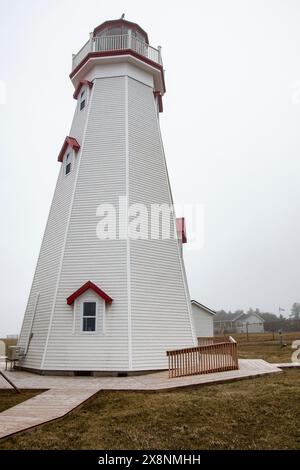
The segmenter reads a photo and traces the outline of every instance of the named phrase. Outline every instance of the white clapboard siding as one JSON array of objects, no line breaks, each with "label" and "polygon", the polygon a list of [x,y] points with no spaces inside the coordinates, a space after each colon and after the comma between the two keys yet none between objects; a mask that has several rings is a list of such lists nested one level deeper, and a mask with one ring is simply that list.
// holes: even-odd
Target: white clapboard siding
[{"label": "white clapboard siding", "polygon": [[[192,327],[189,315],[187,298],[181,266],[181,261],[177,238],[169,240],[130,240],[131,270],[132,337],[133,369],[152,369],[154,356],[156,368],[164,368],[167,364],[165,351],[171,349],[192,346],[194,341]],[[129,79],[128,86],[129,140],[129,196],[130,204],[140,203],[145,204],[150,214],[150,204],[171,204],[169,189],[162,146],[161,146],[156,107],[152,89],[133,79]],[[171,225],[174,231],[174,218]]]},{"label": "white clapboard siding", "polygon": [[50,211],[34,277],[27,307],[22,328],[20,333],[19,344],[21,348],[25,348],[30,334],[31,319],[34,314],[35,303],[38,293],[39,296],[31,332],[33,333],[25,363],[26,367],[36,368],[40,369],[49,325],[50,315],[52,308],[63,245],[71,199],[74,180],[75,171],[73,171],[66,177],[63,176],[63,166],[60,171],[54,196]]},{"label": "white clapboard siding", "polygon": [[[109,203],[118,208],[118,197],[125,194],[126,189],[125,170],[125,128],[124,123],[125,109],[124,76],[106,79],[96,79],[94,83],[92,103],[82,152],[79,175],[76,187],[60,281],[52,327],[44,368],[51,369],[123,370],[128,369],[128,332],[127,307],[126,240],[99,240],[96,235],[96,226],[99,219],[96,215],[97,206],[102,203]],[[72,334],[72,323],[73,307],[66,304],[66,298],[89,279],[115,299],[106,309],[106,335],[100,338],[96,335]],[[81,303],[85,297],[81,296],[76,303]],[[67,349],[68,355],[64,354]]]},{"label": "white clapboard siding", "polygon": [[[40,294],[32,329],[33,335],[27,355],[21,362],[21,366],[48,371],[134,371],[167,368],[166,351],[195,345],[196,339],[192,323],[190,302],[178,240],[100,240],[96,235],[97,224],[100,219],[96,214],[98,204],[111,204],[118,209],[120,196],[128,196],[130,204],[143,202],[150,210],[150,204],[171,204],[171,196],[160,134],[151,70],[137,73],[137,66],[124,67],[127,59],[120,58],[120,67],[97,64],[88,71],[88,79],[93,82],[92,90],[86,89],[88,96],[86,108],[80,112],[78,100],[70,133],[81,145],[70,174],[65,177],[62,168],[59,176],[21,334],[20,345],[25,348],[29,332],[37,294]],[[81,332],[82,302],[93,299],[97,301],[97,321],[104,326],[93,333]],[[88,281],[92,281],[108,294],[114,301],[108,305],[91,290],[78,297],[73,305],[67,305],[66,298]],[[175,224],[174,216],[171,225]]]},{"label": "white clapboard siding", "polygon": [[192,304],[192,309],[193,319],[195,330],[197,337],[210,337],[214,336],[214,329],[213,325],[214,315],[203,308],[194,304]]},{"label": "white clapboard siding", "polygon": [[[41,368],[53,305],[61,258],[64,246],[64,242],[74,185],[79,156],[75,154],[69,147],[66,152],[73,152],[72,171],[66,177],[64,174],[64,166],[62,163],[60,170],[40,251],[36,269],[22,326],[19,339],[19,346],[24,350],[28,345],[30,334],[33,333],[26,357],[22,365],[30,368],[37,369]],[[81,144],[87,115],[88,105],[79,114],[76,104],[76,108],[70,133],[71,136],[76,138]]]}]

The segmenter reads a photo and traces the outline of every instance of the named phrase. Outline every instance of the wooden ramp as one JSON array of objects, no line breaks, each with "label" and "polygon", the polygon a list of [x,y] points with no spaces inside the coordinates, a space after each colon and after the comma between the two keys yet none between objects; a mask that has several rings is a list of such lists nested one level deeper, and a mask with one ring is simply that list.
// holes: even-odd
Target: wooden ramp
[{"label": "wooden ramp", "polygon": [[[239,370],[234,370],[207,374],[173,378],[168,379],[168,371],[154,373],[137,376],[123,377],[87,377],[41,376],[27,372],[15,371],[7,372],[7,376],[21,389],[49,389],[34,397],[0,413],[0,438],[4,438],[40,425],[63,417],[84,403],[99,391],[104,390],[139,391],[155,391],[229,382],[262,375],[283,372],[278,367],[265,361],[258,359],[256,360],[239,360]],[[0,376],[0,388],[6,389],[11,386]]]},{"label": "wooden ramp", "polygon": [[83,390],[76,389],[72,390],[66,388],[62,389],[51,389],[19,404],[0,413],[0,439],[16,433],[51,421],[63,417],[86,401],[98,392],[99,388]]}]

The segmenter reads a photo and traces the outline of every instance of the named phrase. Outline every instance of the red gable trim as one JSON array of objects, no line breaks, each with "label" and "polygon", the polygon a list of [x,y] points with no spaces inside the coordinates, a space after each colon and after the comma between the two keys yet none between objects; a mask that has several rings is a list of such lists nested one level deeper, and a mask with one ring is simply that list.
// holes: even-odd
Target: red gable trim
[{"label": "red gable trim", "polygon": [[138,31],[144,38],[147,44],[149,44],[149,41],[147,33],[137,24],[126,20],[120,19],[116,19],[118,20],[109,20],[96,27],[93,32],[94,36],[105,29],[110,26],[115,27],[120,27],[124,26],[129,28],[130,29]]},{"label": "red gable trim", "polygon": [[105,57],[113,56],[128,55],[135,57],[153,67],[157,69],[161,72],[164,92],[166,91],[163,66],[134,51],[131,49],[125,49],[123,50],[104,51],[96,52],[92,52],[88,53],[78,65],[74,69],[69,76],[71,80],[83,66],[90,58]]},{"label": "red gable trim", "polygon": [[154,91],[154,96],[158,98],[158,108],[160,113],[163,112],[163,102],[161,93],[157,91]]},{"label": "red gable trim", "polygon": [[65,153],[68,146],[68,145],[74,150],[77,152],[80,148],[80,146],[76,139],[72,137],[67,136],[62,147],[58,156],[58,161],[62,163],[63,159]]},{"label": "red gable trim", "polygon": [[93,85],[93,83],[87,80],[81,80],[78,84],[74,92],[73,97],[75,99],[77,99],[79,95],[81,89],[83,85],[86,85],[91,89]]},{"label": "red gable trim", "polygon": [[183,243],[187,243],[186,230],[185,222],[185,218],[181,217],[183,218],[177,218],[176,221],[176,227],[179,238],[182,242]]},{"label": "red gable trim", "polygon": [[67,298],[67,303],[68,305],[72,305],[75,300],[86,291],[89,289],[91,289],[97,294],[105,300],[105,302],[110,303],[108,304],[112,303],[113,299],[110,297],[103,291],[91,281],[88,281],[71,295]]}]

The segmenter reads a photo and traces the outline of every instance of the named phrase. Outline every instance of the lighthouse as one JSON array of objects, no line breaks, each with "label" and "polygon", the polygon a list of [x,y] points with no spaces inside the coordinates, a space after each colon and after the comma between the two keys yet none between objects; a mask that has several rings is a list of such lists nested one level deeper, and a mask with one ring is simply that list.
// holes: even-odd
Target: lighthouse
[{"label": "lighthouse", "polygon": [[[196,341],[191,314],[191,306],[182,253],[182,245],[186,240],[184,219],[175,219],[171,192],[158,118],[163,109],[163,96],[165,92],[165,81],[160,47],[155,48],[150,45],[147,33],[137,24],[123,19],[104,22],[91,33],[88,41],[72,59],[71,80],[74,86],[75,111],[71,128],[56,156],[60,169],[40,251],[19,339],[20,357],[19,368],[46,374],[132,374],[167,369],[166,351],[194,346]],[[163,230],[163,220],[169,207],[167,230]]]}]

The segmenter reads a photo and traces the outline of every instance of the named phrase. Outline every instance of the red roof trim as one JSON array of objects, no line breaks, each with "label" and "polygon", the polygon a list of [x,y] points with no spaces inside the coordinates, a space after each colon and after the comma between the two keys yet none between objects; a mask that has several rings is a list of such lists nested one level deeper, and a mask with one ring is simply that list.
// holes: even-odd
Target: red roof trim
[{"label": "red roof trim", "polygon": [[181,218],[176,218],[176,228],[179,238],[182,242],[183,243],[187,243],[186,228],[185,222],[185,218],[183,217]]},{"label": "red roof trim", "polygon": [[77,99],[79,95],[80,91],[82,87],[82,86],[86,85],[91,89],[93,85],[93,83],[87,80],[81,80],[78,84],[74,92],[73,97],[75,99]]},{"label": "red roof trim", "polygon": [[89,289],[91,289],[97,294],[104,299],[107,303],[111,304],[113,300],[110,296],[109,296],[96,285],[92,282],[88,281],[83,285],[71,295],[67,298],[67,303],[68,305],[72,305],[75,300],[81,295]]},{"label": "red roof trim", "polygon": [[77,152],[80,148],[80,146],[76,139],[72,137],[67,136],[65,140],[58,156],[58,161],[62,163],[63,159],[65,153],[68,146],[68,145],[74,150]]},{"label": "red roof trim", "polygon": [[95,28],[93,32],[93,36],[102,31],[109,26],[119,27],[122,26],[126,26],[139,32],[144,38],[147,44],[149,44],[149,41],[147,33],[136,23],[121,19],[116,19],[118,20],[109,20],[101,24]]},{"label": "red roof trim", "polygon": [[162,75],[163,86],[164,92],[166,91],[163,66],[153,61],[142,55],[141,55],[130,49],[126,49],[122,50],[105,51],[95,52],[91,52],[87,54],[84,58],[72,72],[69,76],[71,80],[82,67],[90,58],[105,57],[113,56],[128,55],[135,57],[160,71]]},{"label": "red roof trim", "polygon": [[157,91],[155,91],[154,94],[155,98],[156,96],[158,100],[158,108],[160,113],[163,112],[163,102],[161,93]]}]

